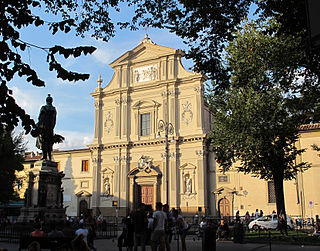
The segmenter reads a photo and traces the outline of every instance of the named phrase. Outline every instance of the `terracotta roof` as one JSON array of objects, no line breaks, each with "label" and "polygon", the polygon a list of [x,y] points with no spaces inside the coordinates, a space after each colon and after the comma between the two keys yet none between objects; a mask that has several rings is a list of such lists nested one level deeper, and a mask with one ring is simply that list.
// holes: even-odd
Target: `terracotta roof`
[{"label": "terracotta roof", "polygon": [[299,129],[299,130],[304,131],[318,129],[320,129],[320,123],[315,123],[313,124],[305,124],[300,126]]},{"label": "terracotta roof", "polygon": [[41,159],[42,157],[42,155],[37,155],[33,156],[29,155],[25,157],[25,161],[36,161]]}]

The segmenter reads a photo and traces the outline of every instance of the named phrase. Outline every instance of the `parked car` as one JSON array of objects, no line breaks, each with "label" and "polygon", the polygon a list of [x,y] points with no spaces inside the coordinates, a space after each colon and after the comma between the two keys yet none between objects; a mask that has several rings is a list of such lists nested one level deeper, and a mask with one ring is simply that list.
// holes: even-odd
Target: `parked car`
[{"label": "parked car", "polygon": [[[250,230],[254,230],[256,231],[260,229],[276,229],[278,224],[278,218],[277,214],[270,214],[258,218],[250,222],[248,226]],[[294,229],[294,223],[292,219],[288,216],[287,217],[287,225],[289,229]]]}]

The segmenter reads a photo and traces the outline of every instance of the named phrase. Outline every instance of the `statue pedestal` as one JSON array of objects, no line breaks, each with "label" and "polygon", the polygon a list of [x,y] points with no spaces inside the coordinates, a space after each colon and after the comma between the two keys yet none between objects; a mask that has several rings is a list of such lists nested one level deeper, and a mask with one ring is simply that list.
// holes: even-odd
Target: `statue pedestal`
[{"label": "statue pedestal", "polygon": [[20,215],[18,218],[18,222],[33,222],[37,217],[47,222],[50,221],[65,221],[65,210],[63,207],[63,191],[61,186],[64,175],[63,173],[57,170],[57,163],[52,161],[45,160],[41,160],[36,162],[34,168],[30,171],[29,176],[29,180],[28,187],[25,194],[25,203],[24,207],[20,211]]}]

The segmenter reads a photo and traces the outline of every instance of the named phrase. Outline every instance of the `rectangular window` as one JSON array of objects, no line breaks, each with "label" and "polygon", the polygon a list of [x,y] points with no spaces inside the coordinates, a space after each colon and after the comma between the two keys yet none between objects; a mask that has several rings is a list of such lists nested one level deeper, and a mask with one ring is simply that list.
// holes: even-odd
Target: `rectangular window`
[{"label": "rectangular window", "polygon": [[84,172],[88,172],[88,160],[82,160],[82,166],[81,171]]},{"label": "rectangular window", "polygon": [[268,203],[276,203],[276,199],[275,192],[274,182],[272,181],[268,181]]},{"label": "rectangular window", "polygon": [[60,171],[60,162],[57,162],[57,169],[59,173]]},{"label": "rectangular window", "polygon": [[224,182],[228,182],[228,176],[226,175],[220,175],[222,176],[218,176],[218,181],[222,183]]},{"label": "rectangular window", "polygon": [[141,125],[140,136],[146,136],[150,135],[150,113],[144,113],[146,114],[141,114]]}]

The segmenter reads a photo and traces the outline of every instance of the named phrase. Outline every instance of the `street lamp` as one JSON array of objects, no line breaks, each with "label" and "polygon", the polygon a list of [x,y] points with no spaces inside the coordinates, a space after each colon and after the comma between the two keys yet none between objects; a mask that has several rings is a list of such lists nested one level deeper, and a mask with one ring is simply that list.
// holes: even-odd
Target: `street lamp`
[{"label": "street lamp", "polygon": [[158,125],[158,133],[157,138],[160,138],[161,136],[160,132],[165,132],[165,159],[166,177],[166,204],[170,205],[169,204],[169,199],[168,201],[169,195],[169,181],[168,183],[169,176],[168,172],[169,166],[169,149],[168,134],[173,135],[174,131],[174,128],[172,124],[164,121],[163,120],[159,120]]}]

